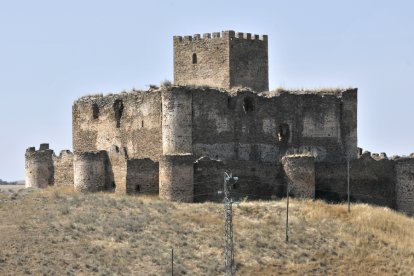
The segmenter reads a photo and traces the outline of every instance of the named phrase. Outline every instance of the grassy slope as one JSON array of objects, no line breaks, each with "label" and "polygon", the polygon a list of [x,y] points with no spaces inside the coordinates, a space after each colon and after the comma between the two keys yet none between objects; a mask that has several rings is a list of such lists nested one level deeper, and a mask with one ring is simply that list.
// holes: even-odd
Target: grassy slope
[{"label": "grassy slope", "polygon": [[[26,195],[0,196],[0,275],[41,274],[76,275],[106,275],[111,274],[142,275],[165,275],[170,273],[170,249],[175,248],[175,275],[215,275],[223,273],[223,206],[215,203],[187,204],[163,202],[155,198],[122,196],[110,194],[78,194],[67,188],[51,188]],[[354,205],[349,216],[344,205],[328,205],[319,201],[292,201],[290,212],[290,243],[284,241],[285,201],[259,202],[243,202],[235,209],[235,237],[237,270],[239,275],[328,274],[366,275],[371,274],[414,274],[414,220],[384,208],[377,208],[366,205]]]}]

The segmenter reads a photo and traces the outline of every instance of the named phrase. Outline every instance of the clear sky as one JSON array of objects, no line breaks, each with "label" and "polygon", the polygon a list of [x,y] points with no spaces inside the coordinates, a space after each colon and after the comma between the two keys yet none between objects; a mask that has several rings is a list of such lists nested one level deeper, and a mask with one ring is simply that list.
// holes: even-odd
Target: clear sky
[{"label": "clear sky", "polygon": [[374,152],[403,155],[414,152],[414,90],[414,1],[371,1],[367,0],[325,1],[316,0],[290,1],[237,0],[233,1],[217,0],[126,1],[86,0],[56,1],[49,0],[25,1],[18,0],[10,1],[0,0],[0,91],[1,95],[0,124],[0,178],[8,181],[24,179],[24,153],[26,148],[48,141],[57,154],[61,149],[72,149],[71,136],[71,109],[74,99],[87,94],[118,92],[135,88],[146,88],[150,84],[157,84],[166,79],[172,80],[172,36],[227,30],[269,35],[269,68],[271,89],[281,86],[287,88],[358,87],[358,124],[359,146]]}]

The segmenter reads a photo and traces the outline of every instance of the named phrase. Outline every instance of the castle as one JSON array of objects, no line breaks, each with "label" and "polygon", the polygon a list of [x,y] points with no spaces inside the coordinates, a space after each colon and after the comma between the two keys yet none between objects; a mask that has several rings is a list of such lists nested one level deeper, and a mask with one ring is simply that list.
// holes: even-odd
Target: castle
[{"label": "castle", "polygon": [[117,193],[138,194],[158,194],[162,199],[187,202],[212,200],[217,201],[223,198],[216,192],[223,188],[223,171],[230,171],[240,179],[231,189],[234,196],[260,199],[285,196],[288,188],[293,196],[341,201],[347,197],[347,177],[349,164],[351,199],[390,207],[414,215],[414,157],[395,157],[390,159],[384,154],[363,153],[357,146],[357,89],[308,90],[292,91],[284,90],[268,91],[268,37],[230,31],[210,34],[174,37],[174,83],[151,88],[147,91],[133,91],[126,93],[82,97],[73,104],[73,153],[64,150],[57,157],[47,144],[42,144],[38,150],[32,147],[26,151],[26,186],[74,185],[75,189],[82,192],[112,190]]}]

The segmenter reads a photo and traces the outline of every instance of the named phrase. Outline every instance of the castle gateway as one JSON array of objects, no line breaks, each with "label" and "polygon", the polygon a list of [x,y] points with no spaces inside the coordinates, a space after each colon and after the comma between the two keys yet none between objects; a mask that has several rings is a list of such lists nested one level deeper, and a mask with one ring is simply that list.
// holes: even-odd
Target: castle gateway
[{"label": "castle gateway", "polygon": [[240,178],[231,191],[235,196],[261,199],[285,196],[288,183],[292,188],[292,195],[299,197],[315,197],[338,201],[347,197],[347,161],[351,164],[351,199],[391,207],[413,215],[414,209],[413,159],[408,157],[389,159],[383,154],[362,153],[357,147],[357,89],[287,90],[268,91],[268,37],[230,31],[219,33],[174,37],[174,83],[153,87],[146,91],[133,91],[117,94],[88,96],[78,99],[73,105],[73,154],[64,150],[58,157],[44,144],[38,151],[30,147],[26,153],[26,182],[28,186],[73,185],[79,191],[113,190],[120,193],[137,194],[159,194],[163,199],[190,202],[222,199],[217,191],[222,189],[224,171],[228,170]]}]

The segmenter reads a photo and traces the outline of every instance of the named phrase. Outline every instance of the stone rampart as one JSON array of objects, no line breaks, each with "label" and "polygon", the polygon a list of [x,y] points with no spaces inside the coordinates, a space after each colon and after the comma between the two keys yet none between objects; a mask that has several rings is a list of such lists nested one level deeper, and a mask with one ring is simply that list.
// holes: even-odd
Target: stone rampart
[{"label": "stone rampart", "polygon": [[[395,199],[395,185],[396,181],[395,174],[395,162],[389,159],[384,155],[377,155],[366,152],[357,159],[351,160],[349,172],[350,176],[350,191],[351,201],[364,202],[381,206],[387,206],[391,208],[396,208]],[[322,162],[316,164],[316,197],[321,198],[328,199],[329,201],[338,202],[347,200],[347,162],[340,162],[334,163]]]},{"label": "stone rampart", "polygon": [[109,151],[112,145],[117,145],[120,149],[125,148],[128,153],[129,158],[150,158],[157,161],[162,154],[161,114],[161,92],[152,90],[150,91],[135,91],[104,96],[100,95],[83,97],[74,102],[72,110],[73,142],[74,151],[80,152],[85,151],[95,151],[104,150]]},{"label": "stone rampart", "polygon": [[62,150],[59,155],[60,156],[53,156],[54,172],[54,185],[57,186],[73,186],[74,184],[73,158],[73,154],[68,150]]},{"label": "stone rampart", "polygon": [[310,155],[298,155],[288,155],[283,157],[282,160],[283,167],[287,178],[288,189],[293,196],[299,198],[315,198],[315,158]]},{"label": "stone rampart", "polygon": [[183,154],[179,155],[165,155],[160,159],[159,170],[159,195],[161,199],[173,201],[189,202],[193,202],[194,188],[194,181],[193,177],[194,167],[193,165],[194,159],[191,154]]},{"label": "stone rampart", "polygon": [[41,144],[40,148],[37,152],[34,147],[27,148],[25,155],[25,171],[26,177],[25,184],[26,188],[30,187],[45,188],[54,185],[54,177],[53,154],[54,156],[53,150],[50,150],[48,144]]}]

